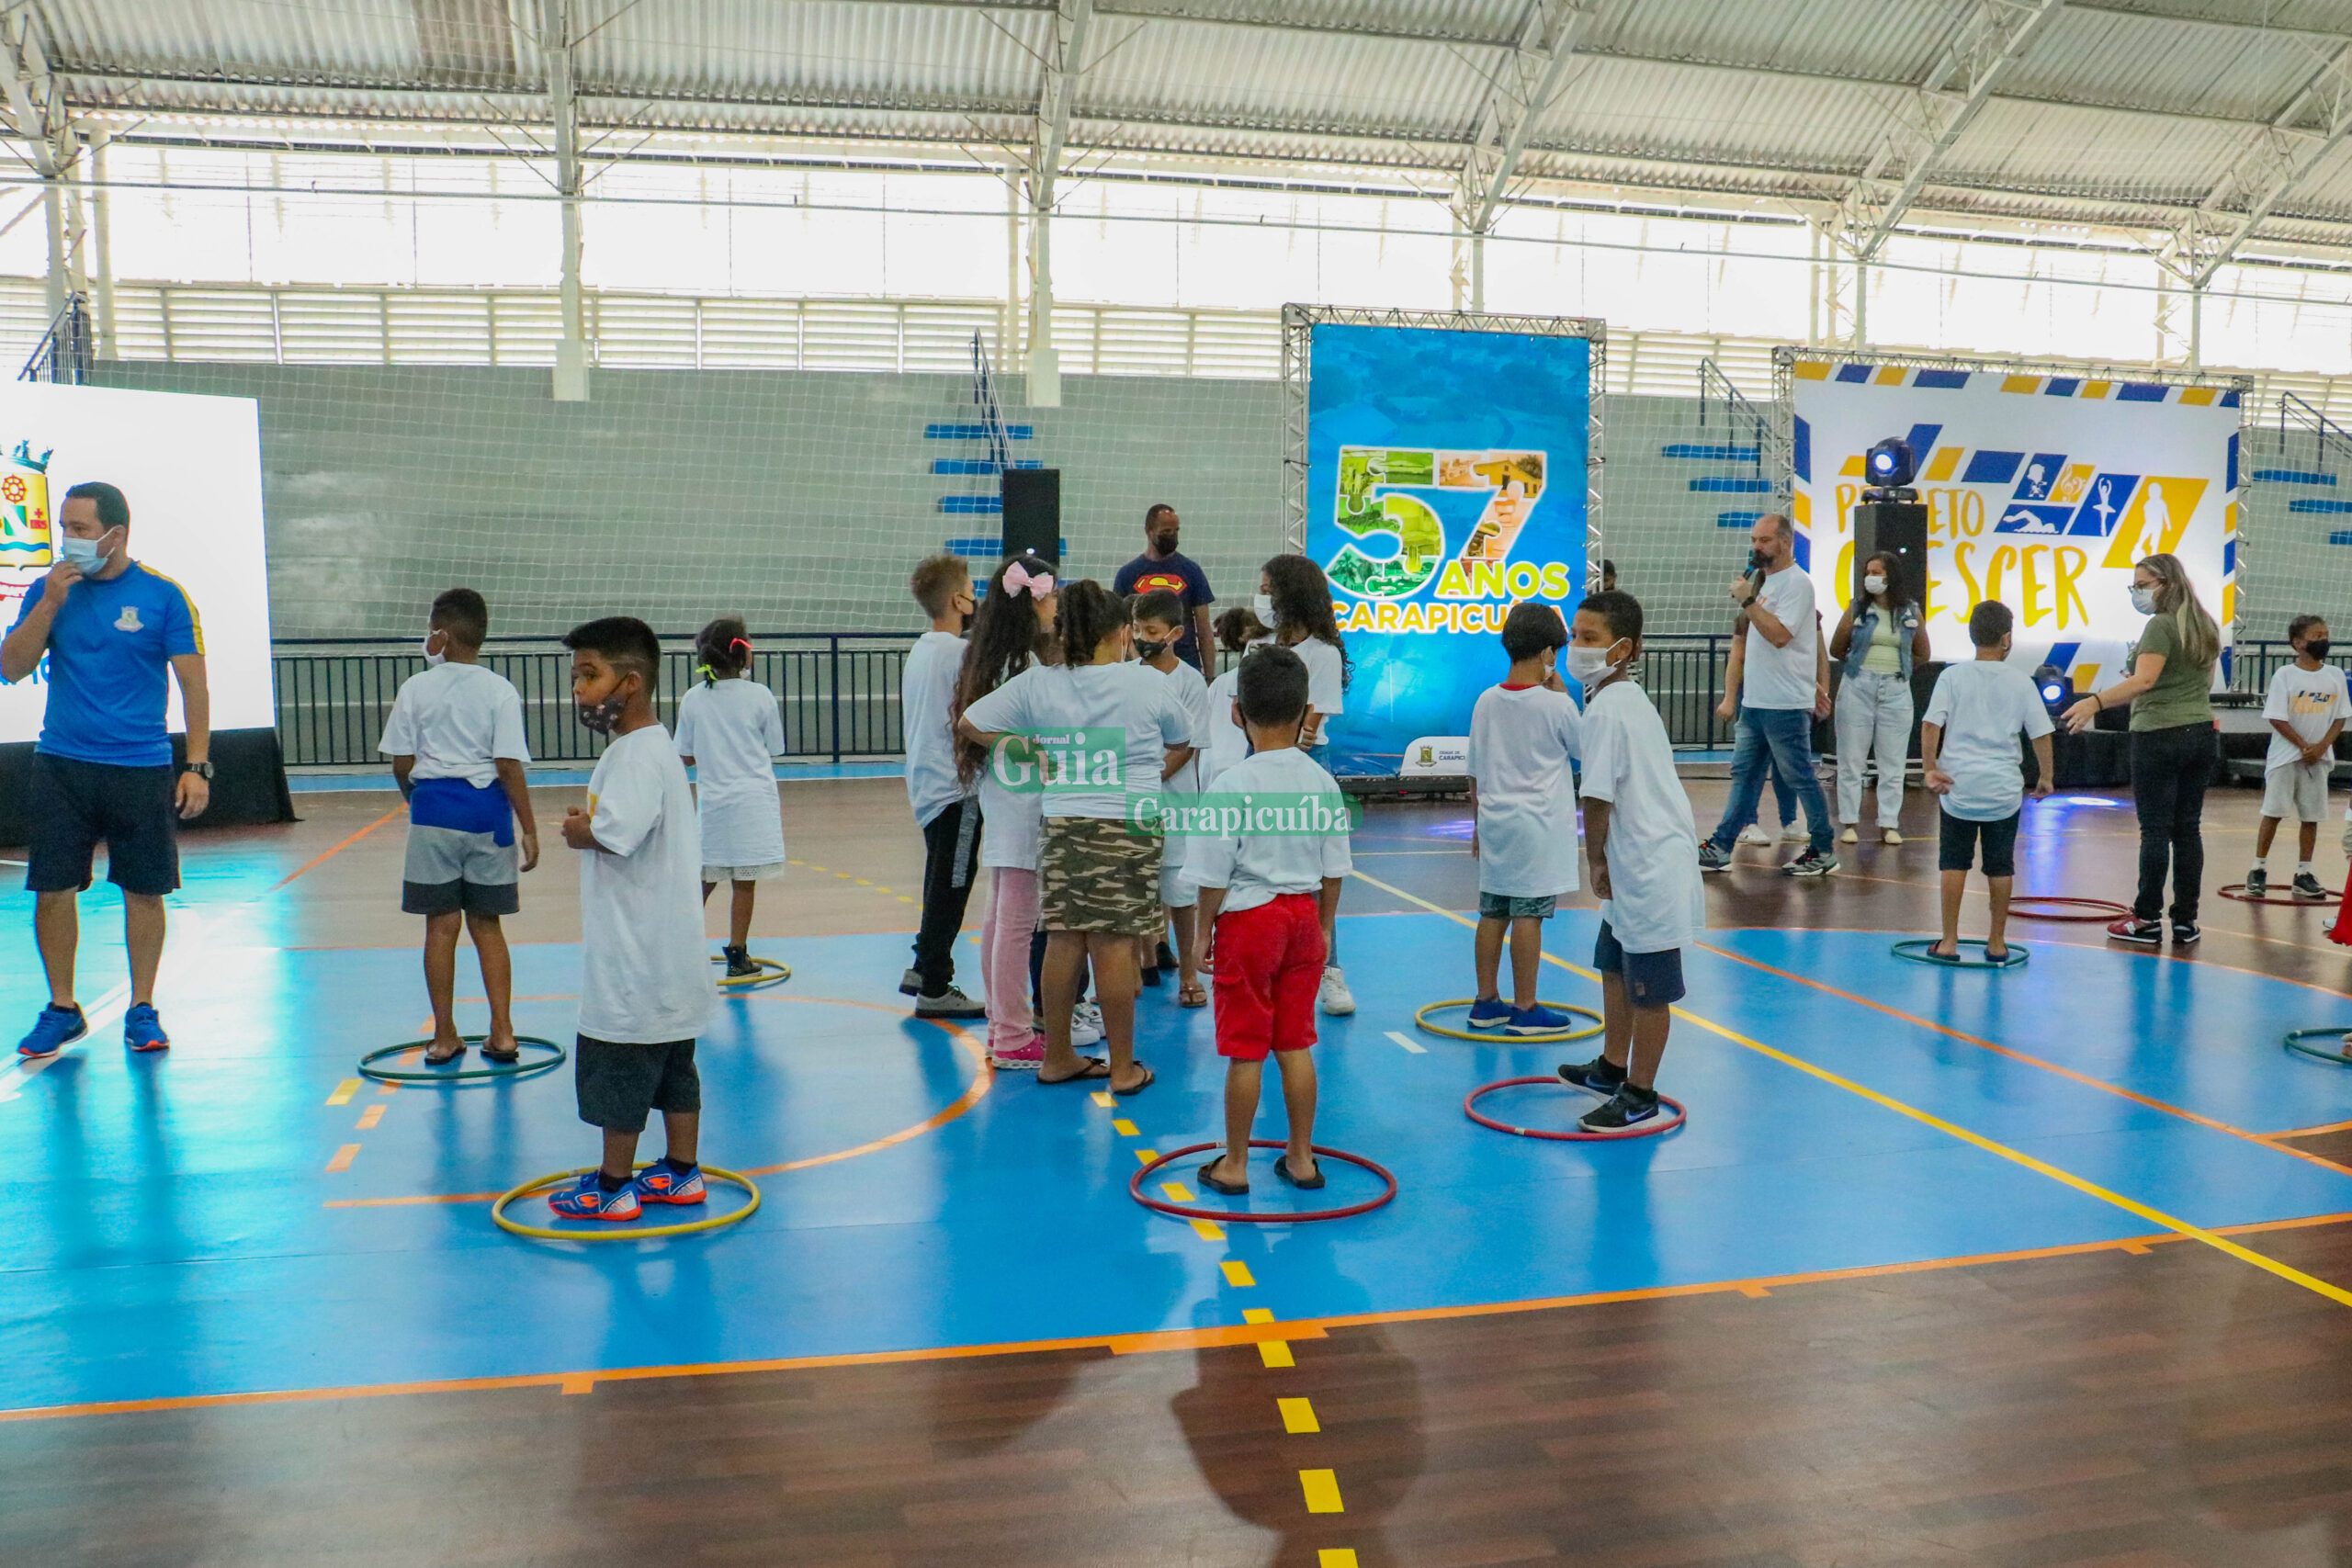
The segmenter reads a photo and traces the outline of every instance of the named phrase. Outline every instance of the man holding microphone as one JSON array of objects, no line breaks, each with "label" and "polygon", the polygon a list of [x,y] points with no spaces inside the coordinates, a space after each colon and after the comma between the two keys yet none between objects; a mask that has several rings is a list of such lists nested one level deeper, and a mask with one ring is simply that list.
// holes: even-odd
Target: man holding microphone
[{"label": "man holding microphone", "polygon": [[[200,620],[179,584],[134,562],[128,552],[129,506],[115,486],[92,480],[69,489],[59,511],[58,562],[29,592],[0,649],[0,679],[12,683],[34,674],[47,656],[50,686],[28,795],[31,829],[27,886],[36,896],[35,927],[51,998],[17,1048],[24,1058],[46,1058],[88,1032],[74,990],[79,894],[89,886],[96,845],[108,844],[108,879],[122,891],[131,1000],[123,1021],[126,1047],[158,1052],[169,1044],[152,996],[165,935],[164,896],[179,887],[175,822],[201,815],[210,798],[209,716]],[[166,721],[167,672],[178,680],[187,723],[187,761],[175,769]]]}]

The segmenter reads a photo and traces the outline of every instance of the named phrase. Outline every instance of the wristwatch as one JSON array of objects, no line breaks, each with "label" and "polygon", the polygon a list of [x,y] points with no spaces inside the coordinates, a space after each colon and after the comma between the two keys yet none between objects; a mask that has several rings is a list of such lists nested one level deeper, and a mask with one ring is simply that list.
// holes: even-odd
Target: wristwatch
[{"label": "wristwatch", "polygon": [[209,782],[214,779],[214,767],[209,761],[182,762],[179,771],[183,773],[192,773]]}]

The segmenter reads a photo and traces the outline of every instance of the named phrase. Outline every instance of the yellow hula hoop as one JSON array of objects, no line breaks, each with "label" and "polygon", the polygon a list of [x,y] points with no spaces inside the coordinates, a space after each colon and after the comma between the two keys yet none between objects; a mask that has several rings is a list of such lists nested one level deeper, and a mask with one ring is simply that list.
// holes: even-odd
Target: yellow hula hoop
[{"label": "yellow hula hoop", "polygon": [[1442,1037],[1491,1044],[1551,1044],[1575,1042],[1598,1037],[1605,1032],[1602,1015],[1589,1009],[1555,1001],[1543,1000],[1538,1005],[1593,1021],[1588,1028],[1536,1034],[1515,1034],[1500,1031],[1478,1032],[1456,1029],[1430,1022],[1428,1015],[1441,1010],[1472,1007],[1475,998],[1458,998],[1432,1002],[1418,1009],[1414,1017],[1415,1025],[1424,1032]]},{"label": "yellow hula hoop", "polygon": [[[652,1227],[617,1222],[594,1229],[529,1225],[510,1218],[504,1211],[514,1201],[545,1192],[561,1183],[592,1171],[596,1168],[582,1168],[537,1177],[499,1196],[491,1205],[492,1219],[503,1230],[521,1236],[565,1241],[592,1242],[660,1239],[720,1229],[747,1218],[760,1208],[763,1197],[757,1185],[744,1175],[706,1165],[700,1167],[706,1179],[738,1187],[749,1195],[749,1201],[739,1209],[678,1224]],[[635,1168],[644,1169],[651,1162],[639,1162]]]},{"label": "yellow hula hoop", "polygon": [[[756,989],[788,981],[793,973],[789,965],[779,961],[754,956],[752,961],[760,972],[752,976],[729,977],[725,976],[718,976],[717,983],[721,991]],[[722,957],[714,957],[712,963],[722,964],[727,961]]]}]

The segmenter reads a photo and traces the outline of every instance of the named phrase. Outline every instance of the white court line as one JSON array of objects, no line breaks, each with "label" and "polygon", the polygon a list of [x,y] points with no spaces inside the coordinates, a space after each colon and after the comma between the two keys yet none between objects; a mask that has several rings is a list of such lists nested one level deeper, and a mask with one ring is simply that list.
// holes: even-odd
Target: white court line
[{"label": "white court line", "polygon": [[1387,1038],[1409,1053],[1416,1054],[1426,1054],[1427,1048],[1414,1041],[1400,1032],[1391,1031],[1385,1032]]},{"label": "white court line", "polygon": [[123,981],[84,1009],[89,1032],[84,1040],[53,1055],[40,1058],[26,1058],[10,1054],[12,1059],[7,1069],[0,1069],[0,1104],[17,1100],[28,1083],[49,1066],[68,1055],[84,1054],[89,1041],[104,1030],[119,1024],[128,1006],[129,983]]}]

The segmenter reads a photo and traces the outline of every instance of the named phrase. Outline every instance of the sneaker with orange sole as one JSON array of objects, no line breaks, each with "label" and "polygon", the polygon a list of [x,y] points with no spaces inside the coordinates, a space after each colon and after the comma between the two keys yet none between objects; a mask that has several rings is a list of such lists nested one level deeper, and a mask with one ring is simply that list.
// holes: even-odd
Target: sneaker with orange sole
[{"label": "sneaker with orange sole", "polygon": [[549,1196],[548,1206],[558,1215],[566,1219],[624,1222],[637,1220],[642,1213],[636,1182],[628,1182],[611,1193],[602,1190],[598,1175],[593,1171],[578,1178],[572,1186]]},{"label": "sneaker with orange sole", "polygon": [[665,1157],[639,1171],[634,1182],[637,1197],[641,1203],[655,1204],[694,1205],[703,1203],[707,1197],[707,1184],[701,1168],[698,1165],[682,1171]]}]

